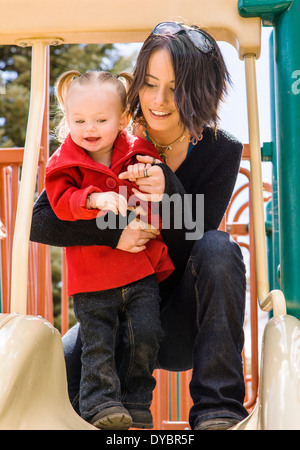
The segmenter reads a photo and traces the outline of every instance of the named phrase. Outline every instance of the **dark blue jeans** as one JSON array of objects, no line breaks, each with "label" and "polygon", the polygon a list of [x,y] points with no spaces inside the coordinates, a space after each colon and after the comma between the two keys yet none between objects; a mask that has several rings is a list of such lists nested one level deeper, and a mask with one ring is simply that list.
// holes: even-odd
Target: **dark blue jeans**
[{"label": "dark blue jeans", "polygon": [[[127,408],[145,409],[150,407],[152,399],[152,393],[156,383],[152,374],[155,367],[160,341],[163,335],[160,323],[160,303],[159,288],[154,274],[136,282],[119,288],[96,292],[74,294],[74,311],[81,328],[82,353],[81,360],[82,364],[79,403],[81,416],[87,421],[104,408],[123,404]],[[119,358],[115,358],[117,342],[118,341]]]},{"label": "dark blue jeans", "polygon": [[[161,321],[165,334],[160,344],[157,366],[167,370],[181,371],[193,368],[193,373],[190,388],[193,405],[190,412],[190,424],[192,429],[200,422],[211,418],[226,417],[241,420],[247,416],[247,412],[243,406],[245,391],[241,353],[244,341],[243,330],[246,286],[245,269],[240,248],[227,233],[219,231],[208,231],[194,245],[183,276],[178,286],[164,301],[164,306],[161,312]],[[75,400],[79,390],[81,341],[79,326],[74,326],[63,338],[67,370],[69,393],[71,401]]]}]

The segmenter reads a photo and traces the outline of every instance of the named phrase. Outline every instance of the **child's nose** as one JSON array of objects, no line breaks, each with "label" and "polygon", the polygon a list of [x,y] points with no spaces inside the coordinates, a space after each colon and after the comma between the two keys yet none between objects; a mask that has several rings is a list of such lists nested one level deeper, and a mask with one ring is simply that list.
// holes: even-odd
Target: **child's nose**
[{"label": "child's nose", "polygon": [[91,130],[95,129],[95,124],[92,122],[86,122],[86,128],[87,130]]}]

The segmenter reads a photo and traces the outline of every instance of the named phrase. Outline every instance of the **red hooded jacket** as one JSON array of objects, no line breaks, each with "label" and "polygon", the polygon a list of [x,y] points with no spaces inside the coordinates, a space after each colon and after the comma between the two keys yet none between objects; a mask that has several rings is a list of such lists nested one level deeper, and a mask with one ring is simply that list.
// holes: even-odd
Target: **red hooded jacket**
[{"label": "red hooded jacket", "polygon": [[[152,145],[141,138],[122,132],[115,142],[110,168],[96,162],[80,147],[75,144],[69,135],[64,142],[48,160],[46,168],[45,186],[50,203],[56,215],[63,220],[88,220],[107,213],[94,209],[86,209],[86,203],[88,194],[95,192],[119,191],[120,186],[127,186],[128,199],[132,194],[132,184],[127,180],[119,180],[118,175],[126,170],[127,166],[136,162],[135,155],[148,155],[160,158]],[[159,283],[170,275],[174,269],[165,244],[160,236],[149,241],[145,250],[138,253],[128,252],[106,246],[75,246],[66,248],[66,252],[68,271],[68,294],[72,295],[76,293],[103,290],[120,287],[155,273]]]}]

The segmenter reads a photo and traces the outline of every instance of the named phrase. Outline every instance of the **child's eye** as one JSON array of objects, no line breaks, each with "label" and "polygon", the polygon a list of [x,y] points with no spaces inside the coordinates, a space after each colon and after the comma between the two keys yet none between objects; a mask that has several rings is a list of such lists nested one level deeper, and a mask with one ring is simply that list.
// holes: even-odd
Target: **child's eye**
[{"label": "child's eye", "polygon": [[98,119],[97,122],[102,123],[106,122],[106,119]]},{"label": "child's eye", "polygon": [[75,123],[80,124],[84,123],[84,120],[76,120]]}]

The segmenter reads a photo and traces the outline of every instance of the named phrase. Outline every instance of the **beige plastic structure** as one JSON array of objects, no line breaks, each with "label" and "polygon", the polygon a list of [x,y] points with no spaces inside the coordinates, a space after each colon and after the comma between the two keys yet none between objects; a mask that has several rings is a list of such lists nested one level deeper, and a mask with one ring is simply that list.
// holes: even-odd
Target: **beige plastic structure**
[{"label": "beige plastic structure", "polygon": [[238,15],[237,0],[154,0],[148,2],[137,0],[89,0],[85,1],[77,0],[1,0],[0,31],[0,44],[14,44],[20,39],[27,43],[29,38],[46,38],[56,42],[57,37],[68,43],[142,42],[158,22],[169,20],[181,20],[191,24],[197,24],[209,28],[210,33],[217,39],[227,41],[237,48],[241,59],[245,54],[253,53],[258,57],[260,53],[261,24],[259,18],[245,19]]},{"label": "beige plastic structure", "polygon": [[267,324],[264,332],[262,352],[260,381],[258,401],[254,410],[250,416],[234,428],[236,430],[300,430],[300,424],[299,410],[300,400],[300,330],[299,321],[294,317],[289,315],[273,317]]},{"label": "beige plastic structure", "polygon": [[0,430],[97,430],[80,418],[73,409],[68,398],[65,366],[61,338],[59,332],[47,321],[39,317],[10,314],[0,314],[0,321]]},{"label": "beige plastic structure", "polygon": [[[237,428],[269,429],[273,427],[285,428],[290,424],[300,429],[299,361],[300,355],[299,321],[286,315],[284,296],[280,290],[269,293],[264,224],[255,66],[255,60],[260,56],[261,22],[259,18],[245,19],[238,15],[237,0],[154,0],[141,4],[140,0],[22,0],[0,0],[0,45],[11,45],[32,46],[32,70],[31,99],[13,247],[11,309],[12,315],[0,315],[0,429],[94,429],[74,413],[67,396],[65,368],[60,335],[50,324],[41,318],[26,316],[28,260],[28,246],[41,133],[45,91],[45,50],[47,45],[57,45],[61,43],[137,42],[144,40],[158,21],[179,20],[204,27],[217,39],[229,42],[236,48],[240,59],[245,59],[246,68],[252,191],[259,305],[266,310],[273,309],[274,317],[265,330],[259,399],[254,413]],[[283,414],[284,418],[277,416]]]}]

